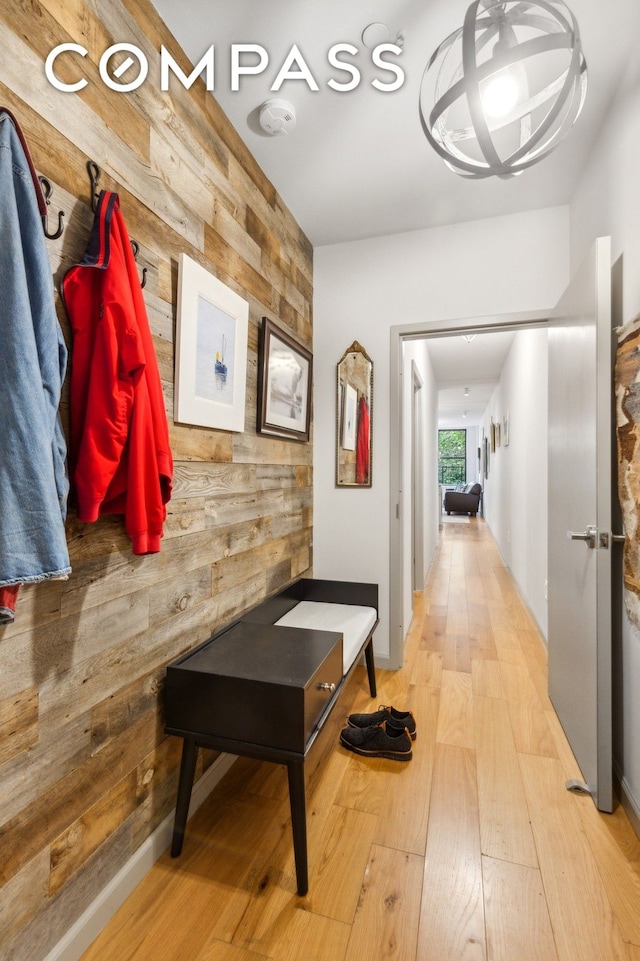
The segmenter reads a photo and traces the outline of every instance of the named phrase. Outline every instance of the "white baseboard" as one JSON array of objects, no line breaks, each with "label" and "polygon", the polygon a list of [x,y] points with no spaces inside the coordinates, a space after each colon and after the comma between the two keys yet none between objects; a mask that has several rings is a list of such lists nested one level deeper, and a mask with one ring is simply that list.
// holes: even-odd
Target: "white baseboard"
[{"label": "white baseboard", "polygon": [[631,790],[628,783],[624,777],[620,777],[618,766],[614,763],[614,776],[622,805],[636,834],[640,837],[640,805]]},{"label": "white baseboard", "polygon": [[375,653],[375,664],[376,670],[385,670],[389,671],[395,669],[391,667],[391,661],[389,656],[383,656]]},{"label": "white baseboard", "polygon": [[[94,900],[64,936],[47,955],[45,961],[77,961],[100,933],[107,923],[171,843],[174,815],[173,810],[147,839]],[[235,755],[221,754],[194,786],[189,809],[189,819],[198,809],[236,760]]]}]

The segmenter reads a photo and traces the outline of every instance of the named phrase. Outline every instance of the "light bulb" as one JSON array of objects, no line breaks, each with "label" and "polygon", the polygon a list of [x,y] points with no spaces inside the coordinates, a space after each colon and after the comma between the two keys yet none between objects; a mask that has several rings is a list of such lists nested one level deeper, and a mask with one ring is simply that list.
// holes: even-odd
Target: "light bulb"
[{"label": "light bulb", "polygon": [[518,102],[519,94],[519,86],[512,74],[507,71],[502,71],[487,82],[483,89],[481,97],[484,111],[489,116],[497,119],[508,115]]}]

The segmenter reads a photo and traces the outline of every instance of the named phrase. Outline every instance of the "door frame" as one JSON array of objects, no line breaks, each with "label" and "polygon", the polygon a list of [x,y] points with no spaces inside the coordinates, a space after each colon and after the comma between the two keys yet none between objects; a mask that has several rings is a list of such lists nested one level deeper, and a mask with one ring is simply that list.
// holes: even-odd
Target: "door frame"
[{"label": "door frame", "polygon": [[[453,319],[419,324],[393,326],[390,330],[390,417],[389,482],[389,668],[395,671],[402,666],[404,658],[404,643],[408,628],[403,617],[405,582],[403,563],[403,517],[405,506],[411,510],[411,491],[402,491],[402,458],[405,445],[412,439],[403,437],[403,393],[404,345],[405,341],[479,333],[514,331],[548,326],[551,310],[545,310]],[[395,432],[393,425],[399,425]]]},{"label": "door frame", "polygon": [[423,426],[421,414],[421,391],[424,385],[423,379],[414,360],[412,360],[411,369],[412,376],[411,445],[411,526],[412,548],[412,592],[423,590],[426,574],[424,567],[424,457]]}]

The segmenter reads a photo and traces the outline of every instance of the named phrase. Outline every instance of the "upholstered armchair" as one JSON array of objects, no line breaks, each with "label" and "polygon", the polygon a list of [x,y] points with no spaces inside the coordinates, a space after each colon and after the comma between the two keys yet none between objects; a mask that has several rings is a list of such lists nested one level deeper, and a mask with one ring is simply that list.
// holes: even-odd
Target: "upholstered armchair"
[{"label": "upholstered armchair", "polygon": [[444,508],[447,514],[451,514],[452,512],[467,513],[475,517],[479,510],[479,506],[482,493],[482,486],[478,483],[468,484],[461,490],[450,490],[445,492],[444,501]]}]

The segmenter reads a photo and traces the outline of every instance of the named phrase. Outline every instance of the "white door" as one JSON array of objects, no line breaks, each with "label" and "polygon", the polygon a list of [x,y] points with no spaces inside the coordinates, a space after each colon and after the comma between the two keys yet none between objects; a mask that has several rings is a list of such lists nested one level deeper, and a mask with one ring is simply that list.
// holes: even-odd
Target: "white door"
[{"label": "white door", "polygon": [[585,781],[567,786],[590,791],[599,810],[612,811],[611,572],[612,331],[611,326],[611,265],[610,238],[599,238],[559,302],[549,328],[549,554],[548,575],[549,693]]}]

